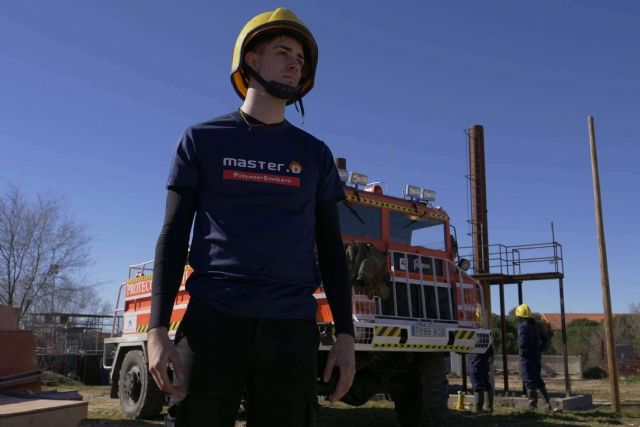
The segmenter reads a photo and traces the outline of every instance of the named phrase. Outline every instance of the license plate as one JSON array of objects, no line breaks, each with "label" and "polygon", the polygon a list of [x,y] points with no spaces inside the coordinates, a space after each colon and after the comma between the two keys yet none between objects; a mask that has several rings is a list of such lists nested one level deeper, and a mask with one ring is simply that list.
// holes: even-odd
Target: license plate
[{"label": "license plate", "polygon": [[412,328],[413,336],[430,337],[445,337],[445,332],[444,328],[435,327],[427,326],[417,325]]}]

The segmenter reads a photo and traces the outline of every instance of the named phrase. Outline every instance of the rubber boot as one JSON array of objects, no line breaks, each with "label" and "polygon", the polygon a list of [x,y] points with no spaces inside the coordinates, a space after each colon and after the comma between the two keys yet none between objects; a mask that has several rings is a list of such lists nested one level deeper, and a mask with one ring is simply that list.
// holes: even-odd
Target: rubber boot
[{"label": "rubber boot", "polygon": [[494,393],[492,389],[483,392],[484,396],[484,403],[483,410],[487,412],[493,412],[493,409]]},{"label": "rubber boot", "polygon": [[483,408],[484,400],[484,396],[482,391],[474,391],[474,402],[472,412],[477,413],[478,413],[482,412]]},{"label": "rubber boot", "polygon": [[544,399],[546,405],[546,409],[549,411],[552,411],[552,408],[548,394],[546,390],[546,387],[543,385],[540,389],[540,391]]},{"label": "rubber boot", "polygon": [[528,409],[533,410],[537,410],[537,405],[538,401],[537,390],[533,389],[533,390],[529,389],[527,390],[528,404]]}]

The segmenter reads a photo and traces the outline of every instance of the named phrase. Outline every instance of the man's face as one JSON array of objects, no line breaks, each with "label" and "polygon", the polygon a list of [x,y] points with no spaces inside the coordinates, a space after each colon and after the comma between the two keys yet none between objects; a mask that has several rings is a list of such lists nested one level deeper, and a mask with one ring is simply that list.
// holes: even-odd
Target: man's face
[{"label": "man's face", "polygon": [[248,65],[253,67],[265,80],[278,82],[293,87],[297,87],[300,81],[304,62],[304,57],[302,45],[296,40],[292,38],[284,36],[280,36],[273,39],[258,48],[256,52],[247,52],[246,59]]}]

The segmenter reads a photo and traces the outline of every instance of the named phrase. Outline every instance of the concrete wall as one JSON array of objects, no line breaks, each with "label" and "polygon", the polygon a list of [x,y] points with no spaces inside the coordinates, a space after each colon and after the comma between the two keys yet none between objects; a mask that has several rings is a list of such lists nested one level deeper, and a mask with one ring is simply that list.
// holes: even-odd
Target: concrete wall
[{"label": "concrete wall", "polygon": [[[542,377],[564,377],[564,371],[563,356],[558,356],[542,355]],[[582,378],[583,369],[582,368],[582,361],[580,356],[568,356],[569,377],[573,379],[578,379]],[[515,355],[507,355],[507,365],[509,373],[515,375],[519,375],[519,356]],[[461,376],[461,358],[459,354],[455,353],[451,353],[451,372]],[[495,358],[494,365],[495,372],[503,373],[502,355],[497,354]]]}]

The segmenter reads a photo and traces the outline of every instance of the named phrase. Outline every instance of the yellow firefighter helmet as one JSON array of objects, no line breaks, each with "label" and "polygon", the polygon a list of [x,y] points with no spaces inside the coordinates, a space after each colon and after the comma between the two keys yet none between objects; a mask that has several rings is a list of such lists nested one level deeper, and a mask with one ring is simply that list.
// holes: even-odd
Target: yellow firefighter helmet
[{"label": "yellow firefighter helmet", "polygon": [[516,316],[524,318],[530,318],[532,317],[532,313],[528,305],[526,304],[521,304],[516,308],[515,312]]},{"label": "yellow firefighter helmet", "polygon": [[231,82],[239,97],[244,100],[248,89],[248,77],[245,70],[244,58],[247,46],[257,37],[272,32],[281,31],[295,35],[297,40],[301,42],[304,51],[305,59],[302,70],[300,84],[293,92],[287,103],[291,104],[305,95],[313,88],[318,58],[318,47],[312,34],[303,22],[291,11],[285,8],[277,8],[276,10],[262,13],[249,20],[242,29],[237,38],[233,53],[231,71]]}]

